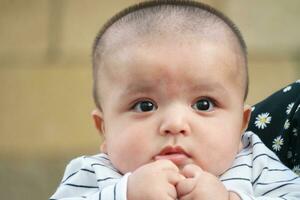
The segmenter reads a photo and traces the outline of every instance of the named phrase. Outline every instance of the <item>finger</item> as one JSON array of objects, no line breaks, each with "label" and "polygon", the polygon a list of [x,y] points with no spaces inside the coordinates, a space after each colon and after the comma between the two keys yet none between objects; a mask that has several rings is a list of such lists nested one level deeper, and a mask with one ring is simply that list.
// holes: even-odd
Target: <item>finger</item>
[{"label": "finger", "polygon": [[176,185],[177,195],[180,197],[184,196],[192,192],[195,187],[196,183],[196,180],[193,178],[187,178],[181,181]]},{"label": "finger", "polygon": [[177,199],[177,192],[175,187],[173,186],[175,185],[169,185],[167,193],[168,195],[172,200]]},{"label": "finger", "polygon": [[175,185],[179,182],[185,179],[185,177],[181,174],[177,172],[172,171],[168,171],[170,172],[167,172],[167,179],[170,184]]},{"label": "finger", "polygon": [[181,174],[185,176],[187,178],[192,178],[197,177],[201,175],[203,171],[199,166],[192,164],[188,164],[190,165],[187,165],[182,169]]},{"label": "finger", "polygon": [[160,159],[162,160],[158,160],[154,162],[155,165],[164,170],[171,170],[177,172],[179,172],[179,169],[178,168],[172,161],[164,159]]},{"label": "finger", "polygon": [[188,194],[178,198],[178,200],[187,200],[196,199],[192,196],[194,195],[190,193]]}]

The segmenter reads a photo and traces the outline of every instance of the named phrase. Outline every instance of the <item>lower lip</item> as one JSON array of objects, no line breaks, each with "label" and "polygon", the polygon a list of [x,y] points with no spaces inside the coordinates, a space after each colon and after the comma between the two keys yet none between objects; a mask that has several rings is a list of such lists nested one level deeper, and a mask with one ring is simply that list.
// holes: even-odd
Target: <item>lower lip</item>
[{"label": "lower lip", "polygon": [[176,153],[174,154],[162,155],[158,155],[153,158],[156,160],[160,160],[164,159],[172,161],[173,163],[179,166],[180,165],[184,165],[187,161],[188,158],[187,155],[178,153],[178,154]]}]

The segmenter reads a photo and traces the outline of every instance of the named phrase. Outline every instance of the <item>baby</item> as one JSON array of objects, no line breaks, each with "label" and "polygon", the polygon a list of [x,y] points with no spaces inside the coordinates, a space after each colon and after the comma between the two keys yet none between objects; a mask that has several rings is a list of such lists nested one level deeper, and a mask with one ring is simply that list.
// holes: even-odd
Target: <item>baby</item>
[{"label": "baby", "polygon": [[267,149],[257,136],[251,132],[245,132],[251,112],[250,106],[245,105],[248,89],[247,57],[246,46],[240,32],[232,22],[220,12],[208,6],[198,2],[175,0],[161,0],[141,3],[126,9],[115,16],[104,26],[95,40],[93,54],[94,97],[97,108],[92,113],[97,128],[104,138],[101,148],[102,153],[94,156],[84,156],[73,160],[67,167],[61,184],[51,199],[61,199],[76,200],[81,199],[126,200],[166,200],[173,199],[188,200],[192,199],[201,200],[213,199],[217,200],[252,199],[300,199],[300,178],[281,163],[274,153]]}]

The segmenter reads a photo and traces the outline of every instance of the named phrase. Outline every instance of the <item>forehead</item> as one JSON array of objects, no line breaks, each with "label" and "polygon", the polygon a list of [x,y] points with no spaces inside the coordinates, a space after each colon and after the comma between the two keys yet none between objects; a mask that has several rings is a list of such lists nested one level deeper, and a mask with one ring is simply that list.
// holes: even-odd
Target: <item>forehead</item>
[{"label": "forehead", "polygon": [[[209,85],[208,83],[224,82],[229,82],[234,86],[240,86],[240,79],[242,72],[243,63],[233,48],[228,47],[222,43],[212,40],[174,40],[174,38],[163,38],[165,39],[145,40],[128,45],[124,45],[118,49],[114,49],[106,54],[102,68],[102,80],[118,80],[118,87],[128,84],[128,88],[136,88],[137,83],[142,88],[148,88],[153,85],[156,86],[160,83],[167,84],[177,84],[184,87],[188,83],[194,85],[193,87],[197,87],[197,85]],[[111,82],[107,85],[110,85],[117,82]]]}]

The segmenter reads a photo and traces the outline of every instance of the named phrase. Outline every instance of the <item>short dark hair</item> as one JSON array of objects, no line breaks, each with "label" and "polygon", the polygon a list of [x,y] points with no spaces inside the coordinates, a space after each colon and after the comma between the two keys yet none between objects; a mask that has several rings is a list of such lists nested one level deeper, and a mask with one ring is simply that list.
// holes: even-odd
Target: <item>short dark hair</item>
[{"label": "short dark hair", "polygon": [[[244,99],[246,99],[248,92],[248,88],[249,82],[247,64],[247,47],[241,33],[235,24],[226,16],[221,12],[210,6],[206,4],[194,1],[186,0],[153,0],[139,3],[131,6],[121,11],[108,20],[103,26],[98,33],[96,37],[94,42],[92,51],[93,73],[93,92],[94,100],[96,105],[100,110],[100,104],[98,99],[97,78],[98,80],[97,74],[99,66],[98,65],[98,60],[101,59],[102,44],[104,35],[106,34],[111,27],[118,23],[123,25],[130,22],[139,22],[143,21],[145,17],[152,14],[157,15],[155,14],[166,12],[167,9],[172,10],[177,9],[184,9],[190,14],[194,16],[200,16],[197,14],[201,13],[201,24],[205,23],[206,21],[224,23],[226,24],[234,35],[237,40],[244,58],[245,60],[246,85]],[[198,23],[199,22],[194,22],[193,26]],[[125,20],[124,18],[129,18]],[[198,30],[197,28],[194,29]]]}]

